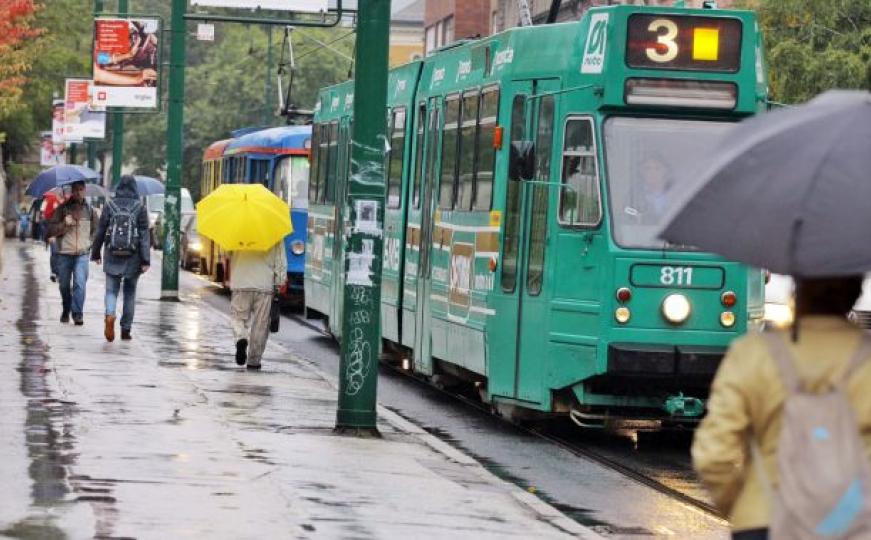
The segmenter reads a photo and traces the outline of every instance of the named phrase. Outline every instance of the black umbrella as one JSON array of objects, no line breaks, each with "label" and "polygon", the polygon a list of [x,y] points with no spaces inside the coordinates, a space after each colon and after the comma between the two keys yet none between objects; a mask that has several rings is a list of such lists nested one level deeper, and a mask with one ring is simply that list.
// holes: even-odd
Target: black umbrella
[{"label": "black umbrella", "polygon": [[779,273],[808,277],[859,274],[871,270],[871,93],[856,91],[831,91],[802,106],[780,110],[742,122],[726,136],[701,174],[696,178],[683,203],[677,204],[660,236],[668,241],[691,245]]}]

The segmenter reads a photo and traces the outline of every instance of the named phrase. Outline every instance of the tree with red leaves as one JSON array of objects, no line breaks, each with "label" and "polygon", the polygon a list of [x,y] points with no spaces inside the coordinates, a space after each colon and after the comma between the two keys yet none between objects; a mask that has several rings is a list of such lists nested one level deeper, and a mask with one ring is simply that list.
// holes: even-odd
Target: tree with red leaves
[{"label": "tree with red leaves", "polygon": [[41,34],[40,30],[32,27],[33,16],[40,7],[31,0],[0,0],[0,118],[13,110],[20,100],[26,80],[26,74],[30,68],[35,49],[32,45],[35,39]]}]

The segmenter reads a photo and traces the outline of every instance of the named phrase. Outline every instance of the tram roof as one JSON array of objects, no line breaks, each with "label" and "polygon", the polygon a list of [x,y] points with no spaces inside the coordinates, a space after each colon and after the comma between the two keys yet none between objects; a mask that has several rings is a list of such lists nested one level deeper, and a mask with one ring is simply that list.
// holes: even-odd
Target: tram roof
[{"label": "tram roof", "polygon": [[233,139],[223,139],[225,140],[220,140],[213,143],[206,148],[203,159],[206,160],[213,160],[222,157],[225,149],[230,143]]},{"label": "tram roof", "polygon": [[[590,8],[580,20],[554,24],[512,28],[479,40],[463,40],[438,50],[423,60],[391,69],[388,90],[388,105],[399,103],[394,97],[406,90],[398,86],[405,77],[396,76],[414,66],[420,70],[416,97],[424,99],[432,95],[442,95],[514,80],[560,78],[564,87],[603,87],[606,91],[600,104],[620,107],[624,106],[624,82],[633,76],[663,79],[715,80],[734,83],[743,88],[739,93],[735,112],[754,112],[759,96],[765,93],[764,80],[760,80],[757,56],[761,54],[754,12],[745,10],[616,5]],[[733,72],[678,69],[653,69],[631,68],[626,63],[626,21],[635,14],[742,20],[742,40],[739,70]],[[352,80],[321,89],[316,119],[323,121],[350,114],[354,101]],[[602,68],[596,74],[583,73],[581,67],[593,17],[610,17]],[[747,91],[755,85],[756,91]]]},{"label": "tram roof", "polygon": [[311,137],[311,126],[284,126],[257,131],[244,135],[231,141],[225,151],[226,156],[241,153],[286,154],[307,150],[306,143]]}]

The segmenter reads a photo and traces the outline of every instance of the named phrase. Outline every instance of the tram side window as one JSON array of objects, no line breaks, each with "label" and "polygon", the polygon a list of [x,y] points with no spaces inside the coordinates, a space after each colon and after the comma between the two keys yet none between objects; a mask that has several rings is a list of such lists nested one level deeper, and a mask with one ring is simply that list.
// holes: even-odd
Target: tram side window
[{"label": "tram side window", "polygon": [[319,159],[317,185],[317,195],[316,202],[322,203],[324,198],[324,193],[326,189],[326,179],[328,166],[329,148],[328,130],[329,126],[325,124],[320,125],[319,146]]},{"label": "tram side window", "polygon": [[268,188],[268,170],[269,162],[266,160],[251,160],[251,183],[259,183]]},{"label": "tram side window", "polygon": [[405,140],[406,113],[404,108],[398,108],[393,111],[392,118],[392,129],[391,133],[388,169],[388,178],[387,206],[390,208],[400,208],[402,172],[404,156]]},{"label": "tram side window", "polygon": [[572,118],[566,123],[563,156],[559,211],[559,223],[574,226],[595,225],[600,221],[601,212],[592,124],[591,119]]},{"label": "tram side window", "polygon": [[334,121],[329,126],[329,151],[327,177],[325,186],[323,188],[324,193],[321,197],[325,203],[333,203],[335,199],[335,193],[337,176],[338,158],[338,123]]},{"label": "tram side window", "polygon": [[475,146],[478,110],[478,92],[465,92],[462,99],[462,116],[460,136],[458,189],[456,209],[461,210],[471,210],[475,172],[476,151]]},{"label": "tram side window", "polygon": [[[522,185],[520,181],[511,180],[507,182],[503,260],[501,267],[501,284],[503,291],[514,292],[516,287],[519,250],[520,226],[520,197]],[[509,136],[512,141],[524,140],[525,112],[526,95],[517,95],[513,98]]]},{"label": "tram side window", "polygon": [[318,176],[318,161],[320,152],[319,141],[319,125],[315,124],[312,129],[311,155],[310,159],[311,163],[310,177],[308,189],[308,197],[310,203],[317,203],[317,194],[318,184],[317,180]]},{"label": "tram side window", "polygon": [[494,137],[498,115],[499,89],[490,89],[481,94],[479,116],[479,125],[476,140],[477,169],[476,176],[474,209],[487,211],[491,210],[493,177],[495,164],[495,156]]},{"label": "tram side window", "polygon": [[460,101],[458,95],[448,97],[446,107],[445,120],[442,143],[442,152],[439,208],[451,210],[454,206],[455,186],[457,175],[457,150],[460,109]]},{"label": "tram side window", "polygon": [[[546,242],[547,238],[547,218],[549,185],[536,184],[532,186],[533,195],[529,242],[530,247],[527,263],[527,289],[530,295],[538,295],[542,289],[544,275]],[[538,127],[536,137],[536,180],[549,181],[553,138],[554,101],[552,95],[546,95],[541,100],[538,113]]]},{"label": "tram side window", "polygon": [[422,170],[423,149],[425,126],[425,104],[421,103],[416,117],[417,127],[415,147],[415,166],[413,180],[412,207],[416,209],[420,208],[420,190]]}]

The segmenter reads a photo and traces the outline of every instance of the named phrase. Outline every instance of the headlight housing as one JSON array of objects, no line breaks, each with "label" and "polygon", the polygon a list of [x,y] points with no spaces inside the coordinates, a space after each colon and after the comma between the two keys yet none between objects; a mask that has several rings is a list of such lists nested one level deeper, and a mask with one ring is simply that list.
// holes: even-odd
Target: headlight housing
[{"label": "headlight housing", "polygon": [[671,294],[665,298],[662,304],[662,314],[667,321],[673,324],[681,324],[687,320],[691,312],[691,306],[689,301],[684,294]]},{"label": "headlight housing", "polygon": [[198,252],[202,250],[202,245],[201,241],[197,240],[193,240],[189,245],[189,249]]},{"label": "headlight housing", "polygon": [[295,240],[291,242],[291,252],[295,255],[302,255],[305,251],[305,243],[300,240]]}]

